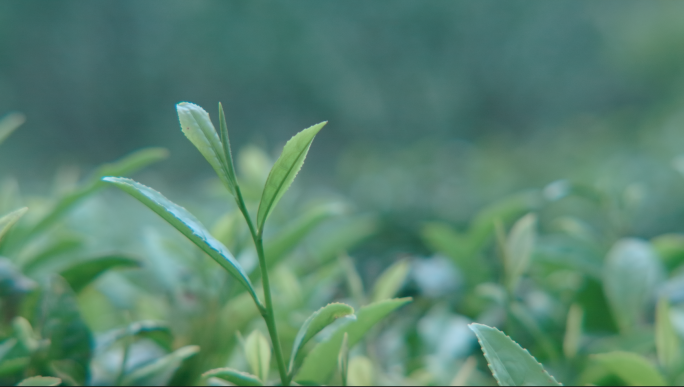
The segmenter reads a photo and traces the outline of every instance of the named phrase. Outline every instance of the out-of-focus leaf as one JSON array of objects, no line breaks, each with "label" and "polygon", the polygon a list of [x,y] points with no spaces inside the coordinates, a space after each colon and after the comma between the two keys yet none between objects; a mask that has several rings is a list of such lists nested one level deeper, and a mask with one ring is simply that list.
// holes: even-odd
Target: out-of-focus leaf
[{"label": "out-of-focus leaf", "polygon": [[566,329],[563,344],[563,350],[564,354],[567,359],[573,359],[578,351],[582,335],[582,325],[584,312],[580,305],[574,303],[570,308],[567,316]]},{"label": "out-of-focus leaf", "polygon": [[347,333],[348,337],[349,349],[353,348],[373,326],[393,311],[411,301],[411,298],[403,298],[382,301],[368,305],[360,309],[356,315],[357,319],[348,323],[339,329],[327,340],[318,344],[306,357],[302,366],[295,379],[299,384],[310,383],[322,384],[328,381],[329,377],[336,367],[336,359],[342,344],[344,334]]},{"label": "out-of-focus leaf", "polygon": [[349,354],[348,335],[349,334],[345,333],[343,338],[342,343],[338,357],[338,370],[340,374],[341,380],[341,386],[347,386],[348,384]]},{"label": "out-of-focus leaf", "polygon": [[684,235],[680,234],[666,234],[653,238],[651,241],[652,246],[668,270],[673,270],[684,262]]},{"label": "out-of-focus leaf", "polygon": [[259,330],[255,330],[245,339],[245,356],[251,368],[253,373],[257,375],[261,381],[265,383],[268,379],[269,369],[270,371],[271,349],[268,341]]},{"label": "out-of-focus leaf", "polygon": [[146,148],[134,152],[115,162],[101,166],[96,170],[86,183],[76,190],[64,196],[56,203],[48,214],[37,223],[29,233],[29,237],[38,234],[47,228],[59,219],[79,202],[105,186],[105,183],[101,179],[106,176],[127,176],[151,164],[164,159],[168,156],[168,151],[163,148]]},{"label": "out-of-focus leaf", "polygon": [[231,383],[236,386],[261,386],[264,384],[257,377],[249,373],[243,372],[229,368],[216,368],[218,369],[213,369],[206,372],[202,375],[205,378],[209,378],[214,377],[223,379]]},{"label": "out-of-focus leaf", "polygon": [[37,327],[41,332],[40,337],[49,341],[50,345],[47,354],[49,360],[68,364],[69,377],[77,384],[82,385],[89,381],[89,365],[92,354],[93,342],[92,334],[84,321],[82,320],[74,294],[65,281],[61,277],[55,276],[50,279],[41,302]]},{"label": "out-of-focus leaf", "polygon": [[85,287],[106,271],[115,268],[125,268],[140,267],[140,263],[138,260],[123,256],[117,255],[105,256],[78,263],[62,271],[60,274],[70,285],[74,292],[78,293]]},{"label": "out-of-focus leaf", "polygon": [[396,262],[384,271],[376,281],[372,292],[373,296],[372,301],[375,302],[387,299],[394,297],[403,285],[409,272],[410,264],[406,259]]},{"label": "out-of-focus leaf", "polygon": [[0,343],[0,364],[4,363],[5,358],[15,347],[18,343],[18,340],[15,338],[9,338]]},{"label": "out-of-focus leaf", "polygon": [[19,316],[14,318],[12,322],[12,326],[16,336],[20,343],[31,353],[37,350],[40,346],[39,339],[36,335],[29,321],[23,317]]},{"label": "out-of-focus leaf", "polygon": [[301,327],[294,341],[290,361],[289,372],[292,372],[297,354],[302,347],[319,332],[339,318],[353,314],[354,310],[351,306],[341,303],[333,303],[321,308],[308,317]]},{"label": "out-of-focus leaf", "polygon": [[512,228],[505,244],[505,255],[504,253],[507,281],[507,285],[511,293],[515,289],[520,278],[527,270],[531,260],[531,256],[536,237],[535,227],[537,222],[535,214],[528,214],[516,222]]},{"label": "out-of-focus leaf", "polygon": [[613,352],[609,353],[593,355],[591,358],[622,379],[630,386],[663,386],[667,385],[666,381],[657,369],[645,358],[635,353],[627,352]]},{"label": "out-of-focus leaf", "polygon": [[323,122],[303,130],[289,140],[284,147],[281,155],[272,168],[267,179],[262,195],[257,215],[257,226],[260,234],[264,227],[265,221],[294,180],[297,174],[301,168],[314,138],[327,122]]},{"label": "out-of-focus leaf", "polygon": [[477,365],[477,360],[475,356],[470,356],[463,364],[450,383],[450,385],[455,387],[460,386],[468,386],[468,381],[473,373],[476,369]]},{"label": "out-of-focus leaf", "polygon": [[349,361],[348,378],[348,386],[370,386],[374,385],[374,367],[372,361],[368,358],[364,356],[356,356]]},{"label": "out-of-focus leaf", "polygon": [[167,323],[155,321],[142,321],[133,323],[126,327],[113,330],[104,334],[102,339],[98,341],[98,348],[102,350],[106,349],[118,341],[130,336],[134,336],[140,338],[148,338],[167,350],[171,350],[173,340],[173,336]]},{"label": "out-of-focus leaf", "polygon": [[19,386],[57,386],[61,384],[62,380],[58,378],[54,377],[38,376],[34,376],[23,380],[16,385]]},{"label": "out-of-focus leaf", "polygon": [[82,237],[73,235],[54,236],[46,245],[42,246],[38,249],[32,249],[33,244],[24,249],[17,260],[17,266],[21,267],[22,271],[30,275],[38,271],[48,262],[52,259],[62,254],[72,252],[83,246],[83,242]]},{"label": "out-of-focus leaf", "polygon": [[12,226],[28,211],[28,207],[24,207],[16,210],[5,215],[0,218],[0,242],[2,239]]},{"label": "out-of-focus leaf", "polygon": [[312,255],[316,257],[318,265],[326,263],[336,258],[341,254],[349,250],[378,231],[378,223],[376,219],[371,217],[361,216],[345,220],[345,221],[333,228],[316,240],[312,247]]},{"label": "out-of-focus leaf", "polygon": [[[32,280],[22,274],[13,264],[8,258],[0,258],[0,297],[4,297],[27,293],[37,286]],[[8,307],[6,304],[4,307]]]},{"label": "out-of-focus leaf", "polygon": [[553,377],[546,372],[541,364],[524,349],[502,332],[497,329],[481,324],[469,324],[470,328],[476,335],[494,377],[501,386],[522,386],[526,385],[549,386],[556,386],[560,385]]},{"label": "out-of-focus leaf", "polygon": [[[224,147],[215,128],[212,123],[208,113],[201,107],[192,103],[183,102],[176,105],[179,120],[182,130],[185,135],[200,152],[216,172],[219,178],[229,190],[233,194],[235,191],[234,170],[228,168],[228,162],[224,151]],[[230,166],[232,167],[232,158]]]},{"label": "out-of-focus leaf", "polygon": [[679,365],[681,353],[681,345],[680,340],[673,326],[670,315],[670,307],[667,299],[663,298],[659,300],[656,308],[655,327],[655,338],[658,360],[661,366],[666,370],[673,371]]},{"label": "out-of-focus leaf", "polygon": [[604,291],[616,321],[622,332],[626,332],[632,330],[644,319],[644,315],[647,304],[652,298],[656,287],[662,275],[662,268],[653,250],[647,242],[635,239],[622,239],[615,244],[608,254],[604,269]]},{"label": "out-of-focus leaf", "polygon": [[11,375],[15,374],[23,370],[29,365],[31,358],[27,356],[28,357],[22,357],[14,358],[3,361],[0,365],[0,376],[4,376]]},{"label": "out-of-focus leaf", "polygon": [[352,259],[348,255],[340,254],[339,259],[340,265],[343,267],[348,288],[351,295],[354,300],[358,305],[362,305],[365,301],[365,294],[363,284],[360,276],[358,272]]},{"label": "out-of-focus leaf", "polygon": [[242,268],[225,246],[215,238],[211,234],[192,214],[182,207],[170,201],[160,193],[131,179],[111,177],[105,177],[104,181],[112,183],[144,204],[160,216],[194,243],[224,268],[244,286],[257,304],[261,305],[250,280]]},{"label": "out-of-focus leaf", "polygon": [[317,226],[322,222],[331,217],[341,213],[341,206],[328,204],[323,206],[316,207],[306,212],[290,224],[285,227],[271,239],[267,240],[265,244],[265,254],[267,266],[272,267],[289,253]]},{"label": "out-of-focus leaf", "polygon": [[148,364],[134,370],[128,374],[123,378],[122,385],[127,386],[156,386],[167,385],[172,376],[185,360],[197,354],[200,350],[199,346],[192,345],[181,348]]},{"label": "out-of-focus leaf", "polygon": [[9,135],[25,122],[25,116],[20,113],[11,113],[6,115],[0,119],[0,145],[6,140]]}]

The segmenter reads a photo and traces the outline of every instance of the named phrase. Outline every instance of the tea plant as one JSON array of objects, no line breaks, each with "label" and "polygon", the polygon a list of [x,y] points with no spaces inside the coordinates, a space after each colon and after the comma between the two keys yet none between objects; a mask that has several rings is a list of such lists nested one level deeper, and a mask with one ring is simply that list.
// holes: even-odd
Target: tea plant
[{"label": "tea plant", "polygon": [[389,313],[409,301],[405,299],[385,300],[361,308],[356,315],[356,320],[349,322],[341,328],[328,340],[316,346],[300,366],[297,360],[299,353],[313,337],[341,317],[353,315],[354,311],[351,306],[339,303],[330,304],[318,310],[304,322],[294,340],[288,364],[284,356],[277,326],[269,272],[269,261],[264,244],[264,231],[267,220],[301,168],[314,138],[326,123],[320,123],[302,131],[287,142],[282,153],[271,169],[262,192],[255,222],[249,212],[235,170],[224,112],[219,103],[219,135],[210,119],[208,113],[198,106],[190,103],[182,103],[177,106],[182,131],[210,164],[225,187],[231,194],[248,227],[258,258],[263,294],[254,286],[251,277],[225,246],[217,239],[188,211],[172,202],[156,191],[132,180],[118,177],[104,177],[104,181],[113,184],[137,199],[156,213],[185,236],[219,264],[246,290],[264,321],[270,338],[270,344],[258,331],[254,331],[245,341],[245,356],[254,374],[249,374],[229,368],[224,368],[207,371],[204,377],[219,377],[239,385],[253,385],[267,382],[272,349],[281,383],[288,386],[294,378],[299,382],[325,382],[333,371],[344,339],[345,348],[354,346],[372,326]]}]

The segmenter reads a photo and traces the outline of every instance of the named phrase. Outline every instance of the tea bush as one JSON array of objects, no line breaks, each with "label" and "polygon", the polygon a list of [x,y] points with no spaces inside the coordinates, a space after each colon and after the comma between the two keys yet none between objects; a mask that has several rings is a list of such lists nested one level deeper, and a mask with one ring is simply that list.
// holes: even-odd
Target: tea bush
[{"label": "tea bush", "polygon": [[[215,171],[217,183],[192,188],[191,212],[154,189],[125,177],[168,156],[163,148],[144,149],[98,169],[81,184],[73,170],[59,173],[51,196],[35,198],[21,196],[15,179],[5,179],[0,194],[0,276],[0,383],[8,385],[265,385],[269,384],[414,385],[533,385],[590,384],[664,385],[682,383],[684,375],[680,338],[684,327],[680,302],[684,236],[672,233],[645,240],[629,236],[634,206],[641,194],[635,185],[619,193],[602,187],[562,180],[506,198],[480,211],[465,228],[442,222],[424,222],[417,237],[435,254],[428,258],[404,257],[391,264],[368,287],[348,253],[382,227],[372,215],[356,213],[351,204],[330,198],[310,203],[286,195],[324,122],[301,131],[289,140],[274,163],[258,148],[245,148],[234,159],[223,109],[219,104],[218,131],[205,109],[187,102],[176,105],[182,131]],[[0,143],[22,124],[23,117],[14,113],[0,121]],[[100,192],[107,186],[115,186],[141,203],[136,203],[112,192]]]}]

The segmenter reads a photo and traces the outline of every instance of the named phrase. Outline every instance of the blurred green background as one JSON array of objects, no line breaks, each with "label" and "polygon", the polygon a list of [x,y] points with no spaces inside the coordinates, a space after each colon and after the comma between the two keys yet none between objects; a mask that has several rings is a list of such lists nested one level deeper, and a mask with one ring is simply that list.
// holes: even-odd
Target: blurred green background
[{"label": "blurred green background", "polygon": [[430,1],[265,2],[261,1],[145,2],[16,1],[0,3],[0,112],[23,111],[28,122],[0,152],[0,174],[21,176],[21,185],[29,192],[44,192],[59,165],[80,165],[84,171],[146,145],[169,147],[172,157],[153,169],[165,183],[192,194],[188,181],[207,179],[212,172],[178,129],[174,104],[189,100],[204,106],[215,116],[216,102],[224,102],[235,149],[254,144],[275,153],[293,133],[325,119],[330,122],[312,149],[298,184],[314,190],[339,193],[363,209],[383,213],[390,228],[387,236],[392,244],[417,249],[411,230],[424,220],[441,219],[458,224],[466,221],[485,204],[509,194],[565,179],[621,191],[630,186],[648,198],[637,207],[638,227],[630,233],[645,236],[682,229],[684,182],[669,164],[684,148],[683,81],[684,3],[653,1],[458,2]]}]

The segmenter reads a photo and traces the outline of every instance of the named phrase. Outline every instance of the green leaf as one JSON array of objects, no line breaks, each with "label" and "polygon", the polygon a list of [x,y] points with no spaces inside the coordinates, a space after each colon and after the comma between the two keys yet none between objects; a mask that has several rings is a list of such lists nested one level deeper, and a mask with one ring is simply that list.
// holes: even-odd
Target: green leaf
[{"label": "green leaf", "polygon": [[345,332],[339,354],[338,355],[338,370],[340,374],[341,381],[341,385],[346,387],[347,385],[349,364],[349,355],[348,334]]},{"label": "green leaf", "polygon": [[684,235],[680,234],[665,234],[651,239],[651,243],[654,249],[668,270],[672,270],[680,266],[684,261]]},{"label": "green leaf", "polygon": [[0,121],[0,145],[4,142],[9,135],[25,122],[25,116],[20,113],[10,113],[3,117]]},{"label": "green leaf", "polygon": [[615,244],[609,252],[604,267],[603,278],[604,291],[616,321],[622,332],[629,332],[645,319],[646,309],[662,276],[662,267],[650,245],[646,242],[636,239],[622,239]]},{"label": "green leaf", "polygon": [[374,385],[374,367],[372,362],[367,356],[356,356],[350,360],[348,372],[348,386],[370,386]]},{"label": "green leaf", "polygon": [[563,350],[564,354],[567,359],[573,359],[577,354],[581,340],[582,334],[582,327],[584,312],[579,304],[573,304],[570,308],[567,316],[566,329],[563,344]]},{"label": "green leaf", "polygon": [[520,278],[527,270],[529,266],[536,236],[535,228],[537,222],[535,214],[528,214],[516,222],[512,228],[505,244],[505,252],[504,256],[506,265],[507,284],[511,292],[515,289]]},{"label": "green leaf", "polygon": [[226,164],[225,163],[226,170],[228,174],[228,179],[237,187],[237,180],[234,163],[233,159],[225,116],[225,114],[221,103],[219,101],[219,118],[221,137],[221,142],[223,146],[223,151]]},{"label": "green leaf", "polygon": [[256,374],[263,383],[267,381],[270,368],[271,349],[268,341],[259,330],[255,330],[245,339],[245,356],[254,374]]},{"label": "green leaf", "polygon": [[0,242],[4,236],[15,223],[28,211],[28,207],[24,207],[16,210],[10,213],[5,215],[0,218]]},{"label": "green leaf", "polygon": [[140,261],[124,256],[116,255],[100,257],[75,264],[64,270],[60,274],[69,284],[76,294],[79,292],[99,276],[108,270],[115,268],[127,268],[140,267]]},{"label": "green leaf", "polygon": [[48,214],[34,226],[29,235],[30,236],[34,235],[44,230],[54,223],[75,206],[79,202],[103,188],[105,184],[101,179],[106,176],[127,176],[155,162],[157,162],[168,157],[168,151],[163,148],[146,148],[134,152],[115,162],[103,165],[96,170],[86,183],[81,186],[76,190],[64,196],[56,203]]},{"label": "green leaf", "polygon": [[380,301],[394,297],[403,285],[409,272],[410,267],[410,263],[405,259],[397,262],[392,265],[382,273],[380,277],[376,281],[373,291],[373,296],[372,301],[375,302]]},{"label": "green leaf", "polygon": [[153,341],[168,351],[172,349],[173,337],[169,326],[166,322],[151,321],[141,321],[129,324],[127,327],[117,329],[107,332],[98,343],[98,350],[103,351],[118,341],[130,336],[134,336],[140,338],[147,338]]},{"label": "green leaf", "polygon": [[57,386],[61,384],[62,380],[58,378],[54,377],[37,376],[33,376],[23,380],[16,386]]},{"label": "green leaf", "polygon": [[412,298],[402,298],[382,301],[365,306],[358,311],[356,320],[351,321],[339,329],[327,340],[318,344],[308,355],[305,359],[300,370],[295,379],[299,384],[310,383],[323,384],[327,382],[332,373],[336,367],[336,362],[339,351],[342,345],[344,334],[348,333],[348,341],[350,349],[354,347],[372,327],[394,310],[410,302]]},{"label": "green leaf", "polygon": [[[234,169],[228,167],[228,162],[224,150],[224,146],[221,142],[215,128],[212,123],[208,113],[198,105],[186,102],[182,102],[176,106],[182,131],[209,163],[215,171],[219,178],[232,194],[235,190]],[[232,167],[232,158],[230,164]]]},{"label": "green leaf", "polygon": [[246,288],[256,303],[261,307],[261,304],[250,281],[245,272],[225,246],[215,238],[211,234],[194,216],[185,209],[170,201],[160,193],[131,179],[112,177],[107,177],[102,180],[113,184],[137,199],[160,216],[194,243],[224,268]]},{"label": "green leaf", "polygon": [[501,386],[521,386],[526,385],[549,386],[556,386],[560,385],[553,377],[546,372],[541,364],[524,349],[502,332],[497,329],[481,324],[470,324],[469,328],[475,333],[494,377]]},{"label": "green leaf", "polygon": [[22,317],[17,315],[12,322],[12,326],[16,336],[20,343],[31,353],[35,352],[40,346],[39,338],[36,335],[29,321]]},{"label": "green leaf", "polygon": [[89,378],[89,368],[94,341],[90,331],[80,314],[77,301],[74,294],[62,277],[54,276],[50,280],[43,296],[36,330],[40,331],[40,337],[49,341],[49,348],[47,352],[47,358],[53,362],[57,361],[59,366],[68,364],[69,378],[79,385],[84,385]]},{"label": "green leaf", "polygon": [[167,385],[176,371],[185,360],[197,354],[200,350],[199,346],[193,345],[189,345],[181,348],[148,364],[134,370],[123,378],[122,385],[127,386],[154,386]]},{"label": "green leaf", "polygon": [[301,348],[312,338],[326,327],[339,318],[344,316],[353,315],[354,310],[351,306],[341,303],[331,303],[313,313],[303,324],[299,330],[294,341],[290,360],[289,371],[291,373],[294,367],[296,357]]},{"label": "green leaf", "polygon": [[658,358],[659,363],[665,370],[674,371],[680,362],[681,350],[681,345],[680,340],[673,326],[670,314],[670,306],[666,298],[661,298],[658,303],[656,308],[655,327],[655,339]]},{"label": "green leaf", "polygon": [[331,217],[342,213],[340,206],[335,204],[327,204],[329,205],[318,206],[311,209],[285,227],[277,234],[272,238],[266,241],[265,252],[266,261],[268,267],[272,267],[276,264],[296,247],[314,228],[327,219]]},{"label": "green leaf", "polygon": [[201,377],[208,378],[215,377],[223,379],[237,386],[263,386],[263,383],[254,375],[229,368],[218,368],[207,371]]},{"label": "green leaf", "polygon": [[667,384],[660,372],[645,358],[635,353],[627,352],[613,352],[609,353],[593,355],[591,358],[595,360],[608,370],[622,379],[629,385],[634,386],[665,386]]},{"label": "green leaf", "polygon": [[306,129],[300,132],[289,140],[286,144],[281,155],[272,168],[267,179],[262,195],[257,215],[257,227],[261,233],[264,227],[265,221],[294,180],[297,174],[301,168],[314,138],[327,122],[322,122]]}]

